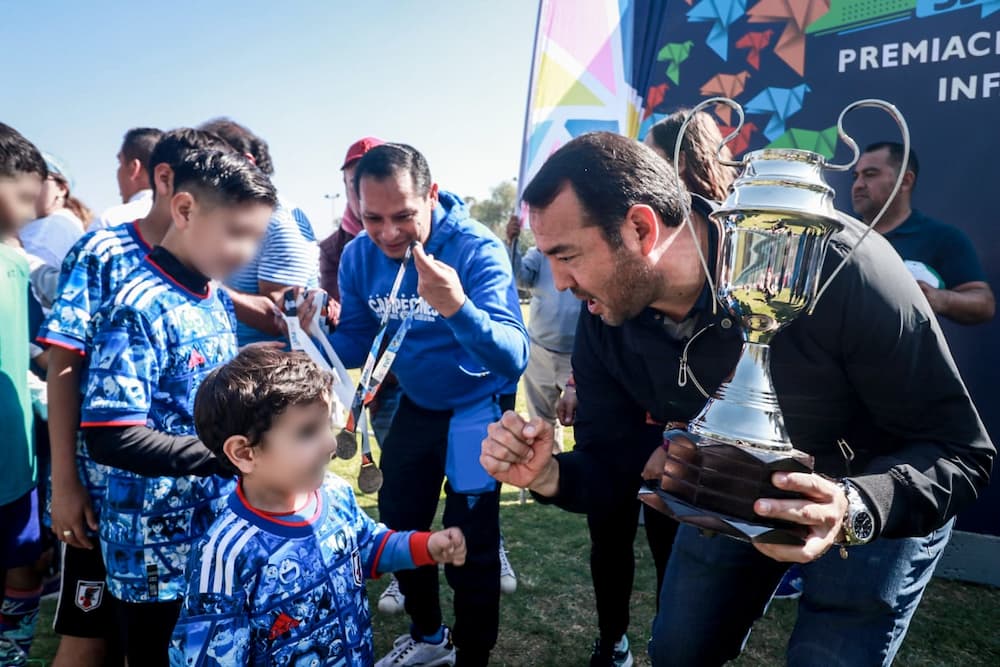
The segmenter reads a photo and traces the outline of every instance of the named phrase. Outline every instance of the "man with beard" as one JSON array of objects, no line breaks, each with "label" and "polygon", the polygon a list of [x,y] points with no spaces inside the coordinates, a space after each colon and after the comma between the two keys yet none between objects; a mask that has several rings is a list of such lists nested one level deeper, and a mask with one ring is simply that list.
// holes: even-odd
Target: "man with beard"
[{"label": "man with beard", "polygon": [[[804,525],[808,533],[802,545],[751,544],[701,533],[688,524],[678,530],[666,571],[649,651],[654,665],[718,665],[735,658],[790,562],[803,563],[804,590],[787,654],[789,665],[890,665],[949,536],[955,514],[972,503],[987,482],[995,450],[960,377],[930,306],[891,246],[874,233],[859,244],[811,315],[793,321],[772,343],[772,374],[792,442],[815,457],[815,473],[775,473],[771,482],[799,499],[756,499],[755,513]],[[713,308],[697,245],[713,265],[720,233],[697,198],[692,206],[693,235],[683,224],[687,198],[670,166],[644,145],[608,132],[579,136],[552,155],[524,192],[538,248],[549,257],[557,288],[569,288],[588,305],[581,318],[572,361],[579,395],[574,452],[552,456],[552,427],[508,412],[492,426],[482,448],[482,464],[498,480],[531,490],[537,499],[577,512],[595,512],[624,490],[637,491],[642,479],[660,479],[667,459],[647,421],[685,423],[701,410],[707,397],[734,369],[743,339],[730,314]],[[847,222],[829,245],[820,282],[832,274],[864,230],[859,222]],[[853,519],[866,515],[872,530],[860,534]],[[850,558],[842,559],[834,545],[850,545]],[[840,442],[849,444],[850,457],[840,451]]]}]

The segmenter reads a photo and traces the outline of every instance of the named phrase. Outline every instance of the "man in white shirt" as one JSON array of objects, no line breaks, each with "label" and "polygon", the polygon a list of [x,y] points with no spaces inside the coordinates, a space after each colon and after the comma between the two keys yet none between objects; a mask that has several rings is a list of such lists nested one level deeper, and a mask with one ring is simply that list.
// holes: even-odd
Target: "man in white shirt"
[{"label": "man in white shirt", "polygon": [[148,161],[153,148],[164,133],[156,128],[139,127],[128,130],[124,136],[121,148],[117,155],[119,165],[116,174],[120,193],[123,203],[110,207],[93,220],[88,230],[102,229],[143,218],[150,212],[153,198],[148,169]]}]

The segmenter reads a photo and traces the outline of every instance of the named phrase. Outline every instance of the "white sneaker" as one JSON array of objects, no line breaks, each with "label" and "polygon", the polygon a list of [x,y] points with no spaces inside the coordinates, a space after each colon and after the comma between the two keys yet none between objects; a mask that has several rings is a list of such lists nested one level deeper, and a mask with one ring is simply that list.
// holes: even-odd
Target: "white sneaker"
[{"label": "white sneaker", "polygon": [[453,666],[455,662],[455,650],[451,640],[451,634],[449,629],[445,626],[443,640],[439,643],[434,643],[415,640],[412,636],[408,634],[398,637],[395,642],[392,651],[376,663],[375,667],[434,667]]},{"label": "white sneaker", "polygon": [[502,593],[507,594],[511,594],[515,592],[517,588],[517,578],[508,558],[506,550],[502,541],[501,542],[499,551],[500,567],[500,588]]},{"label": "white sneaker", "polygon": [[394,577],[392,577],[390,584],[380,596],[378,602],[378,609],[380,613],[391,615],[403,612],[405,607],[405,597],[402,593],[399,587],[398,580]]}]

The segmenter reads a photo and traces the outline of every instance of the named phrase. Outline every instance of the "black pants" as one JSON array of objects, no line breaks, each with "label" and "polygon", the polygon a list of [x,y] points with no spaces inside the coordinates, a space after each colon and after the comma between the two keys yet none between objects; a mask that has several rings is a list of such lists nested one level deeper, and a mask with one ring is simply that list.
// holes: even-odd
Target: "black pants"
[{"label": "black pants", "polygon": [[130,603],[118,601],[116,607],[118,614],[121,641],[124,648],[129,666],[168,667],[170,640],[181,610],[182,601],[150,603]]},{"label": "black pants", "polygon": [[[468,556],[463,567],[445,566],[446,579],[454,591],[454,616],[453,636],[459,665],[486,664],[497,639],[499,620],[499,490],[476,497],[457,493],[445,483],[446,498],[443,522],[445,527],[457,526],[464,532]],[[390,528],[398,530],[429,530],[435,515],[445,470],[448,435],[451,411],[432,411],[421,408],[403,395],[382,451],[381,466],[385,481],[379,495],[380,520]],[[442,623],[437,567],[427,567],[395,573],[416,633],[427,635],[435,633]],[[513,409],[514,396],[500,398],[501,410]]]},{"label": "black pants", "polygon": [[[601,642],[605,646],[616,643],[627,630],[630,622],[630,602],[634,578],[635,561],[633,547],[637,529],[640,502],[633,496],[621,498],[614,508],[599,515],[588,515],[591,544],[590,562]],[[657,575],[657,604],[666,566],[678,527],[677,522],[657,511],[644,507],[646,536],[653,557]]]}]

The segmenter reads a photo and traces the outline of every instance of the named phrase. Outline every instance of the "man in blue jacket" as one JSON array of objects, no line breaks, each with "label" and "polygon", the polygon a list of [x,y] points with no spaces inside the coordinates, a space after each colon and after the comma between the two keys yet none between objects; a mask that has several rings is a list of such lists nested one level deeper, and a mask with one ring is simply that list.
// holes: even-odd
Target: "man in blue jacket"
[{"label": "man in blue jacket", "polygon": [[[383,486],[379,495],[380,520],[394,530],[428,530],[435,516],[442,482],[447,478],[444,526],[459,526],[466,535],[468,555],[464,568],[444,568],[454,594],[454,633],[443,625],[435,566],[396,574],[412,621],[411,632],[397,640],[393,650],[378,663],[378,667],[403,667],[411,665],[486,665],[497,636],[499,617],[499,486],[479,464],[480,446],[489,424],[513,406],[517,380],[527,365],[529,345],[505,248],[487,228],[471,218],[463,201],[433,184],[425,158],[414,147],[389,143],[372,149],[357,164],[353,187],[358,191],[364,231],[344,250],[339,275],[342,306],[339,325],[330,340],[347,367],[360,367],[370,353],[377,356],[381,349],[369,350],[385,322],[384,340],[392,340],[386,354],[396,353],[392,368],[403,391],[398,410],[382,449]],[[399,342],[401,327],[410,327]]]}]

